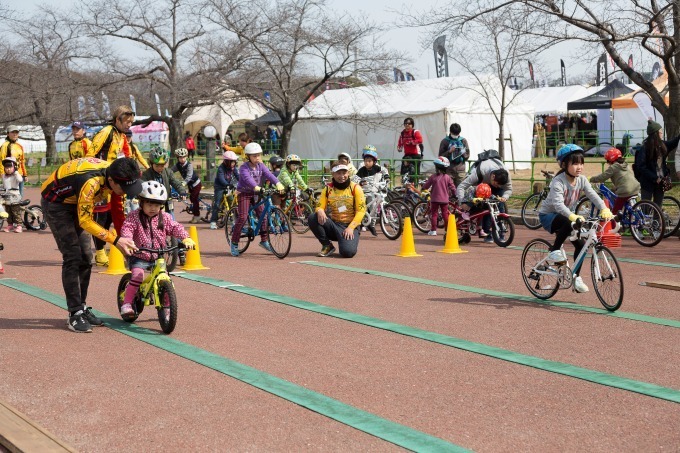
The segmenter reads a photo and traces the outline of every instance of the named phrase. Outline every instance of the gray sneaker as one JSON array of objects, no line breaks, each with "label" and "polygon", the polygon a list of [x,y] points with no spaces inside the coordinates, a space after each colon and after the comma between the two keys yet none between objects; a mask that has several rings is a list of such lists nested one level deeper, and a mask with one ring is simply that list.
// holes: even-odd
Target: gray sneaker
[{"label": "gray sneaker", "polygon": [[84,310],[80,310],[70,315],[67,323],[70,330],[79,333],[87,333],[92,332],[91,326],[88,320],[86,319]]},{"label": "gray sneaker", "polygon": [[91,310],[93,309],[90,307],[86,307],[84,311],[84,315],[88,322],[89,322],[91,326],[99,326],[103,325],[103,323]]}]

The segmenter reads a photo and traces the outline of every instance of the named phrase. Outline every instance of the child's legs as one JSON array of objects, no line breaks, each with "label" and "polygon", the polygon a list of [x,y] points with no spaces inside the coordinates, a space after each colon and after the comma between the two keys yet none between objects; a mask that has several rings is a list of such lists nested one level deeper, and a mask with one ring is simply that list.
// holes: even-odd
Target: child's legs
[{"label": "child's legs", "polygon": [[202,184],[198,183],[194,188],[190,189],[190,200],[192,204],[192,215],[196,216],[200,216],[199,194],[202,188]]},{"label": "child's legs", "polygon": [[234,226],[231,240],[233,244],[238,244],[241,234],[243,228],[246,223],[249,209],[253,198],[253,194],[248,194],[242,193],[238,195],[238,218]]},{"label": "child's legs", "polygon": [[[269,216],[268,216],[263,219],[263,221],[260,225],[260,233],[261,241],[267,241],[268,239]],[[263,204],[255,209],[255,214],[259,220],[264,208]],[[270,215],[272,212],[270,210]]]},{"label": "child's legs", "polygon": [[8,219],[10,224],[22,225],[23,223],[21,216],[22,208],[18,205],[11,205],[9,211],[9,217]]},{"label": "child's legs", "polygon": [[619,213],[623,208],[631,197],[622,197],[620,196],[616,198],[614,205],[612,209],[612,213],[615,214]]},{"label": "child's legs", "polygon": [[214,191],[214,198],[212,207],[211,211],[211,215],[210,222],[217,222],[218,218],[218,213],[220,206],[225,190],[226,189],[217,189],[217,187]]},{"label": "child's legs", "polygon": [[126,289],[123,304],[131,304],[134,299],[134,297],[138,291],[141,284],[144,278],[144,269],[137,267],[133,267],[131,270],[131,278],[129,283]]},{"label": "child's legs", "polygon": [[550,232],[556,235],[555,240],[553,244],[550,248],[549,251],[559,250],[562,246],[565,241],[571,234],[572,230],[571,223],[568,218],[560,214],[558,214],[554,219],[552,223]]},{"label": "child's legs", "polygon": [[448,220],[448,203],[441,203],[431,202],[430,210],[431,218],[431,226],[430,231],[437,231],[437,227],[438,213],[441,212],[442,217],[446,220]]}]

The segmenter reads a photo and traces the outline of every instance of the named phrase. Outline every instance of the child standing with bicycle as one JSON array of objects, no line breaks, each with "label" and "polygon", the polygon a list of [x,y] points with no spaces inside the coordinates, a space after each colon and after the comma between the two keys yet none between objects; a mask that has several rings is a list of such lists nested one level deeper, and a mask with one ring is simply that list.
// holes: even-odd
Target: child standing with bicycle
[{"label": "child standing with bicycle", "polygon": [[179,172],[188,189],[190,201],[192,205],[192,214],[193,216],[189,223],[195,224],[200,223],[200,210],[199,197],[202,186],[201,181],[197,173],[194,171],[192,163],[188,161],[188,150],[185,148],[179,148],[174,151],[178,161],[172,168],[171,173]]},{"label": "child standing with bicycle", "polygon": [[[262,162],[262,149],[259,144],[252,142],[246,145],[244,149],[246,160],[244,164],[239,168],[239,181],[237,186],[238,196],[238,218],[234,225],[232,234],[230,252],[232,256],[239,256],[238,245],[242,230],[247,220],[250,207],[253,202],[255,194],[259,193],[265,180],[276,186],[280,193],[283,193],[284,187]],[[272,253],[272,248],[269,242],[267,221],[263,223],[260,233],[261,239],[260,246],[266,250]],[[261,213],[263,208],[261,205],[256,211],[258,217]]]},{"label": "child standing with bicycle", "polygon": [[217,229],[217,223],[219,212],[220,204],[224,195],[224,192],[230,189],[232,190],[237,186],[239,179],[239,175],[237,167],[238,156],[232,151],[225,151],[223,154],[223,161],[218,168],[214,182],[214,200],[211,212],[210,229]]},{"label": "child standing with bicycle", "polygon": [[7,223],[1,230],[3,232],[10,232],[21,233],[22,229],[21,208],[19,204],[22,198],[20,188],[23,178],[17,170],[18,169],[17,160],[13,157],[6,157],[2,162],[4,171],[3,176],[3,181],[4,193],[2,201],[7,207],[8,214]]},{"label": "child standing with bicycle", "polygon": [[[612,214],[591,186],[587,178],[582,174],[584,167],[584,153],[582,148],[573,144],[566,144],[557,152],[557,159],[560,169],[550,184],[550,190],[546,199],[541,205],[539,211],[539,218],[544,229],[551,233],[556,235],[554,244],[550,247],[549,261],[556,264],[566,262],[567,258],[561,250],[562,245],[572,232],[572,222],[586,220],[572,211],[575,207],[582,191],[595,207],[600,210],[600,217],[607,220],[612,218]],[[575,268],[574,272],[577,276],[574,280],[574,289],[579,293],[583,293],[589,290],[578,273],[580,269]],[[585,243],[583,239],[571,241],[575,249],[575,257],[579,254]]]},{"label": "child standing with bicycle", "polygon": [[[299,156],[295,154],[289,154],[286,159],[285,164],[285,168],[281,170],[280,174],[277,177],[283,186],[285,191],[287,192],[294,188],[298,188],[309,193],[309,188],[300,174],[299,169],[301,165],[301,160]],[[282,196],[280,205],[284,210],[286,197]]]},{"label": "child standing with bicycle", "polygon": [[[142,191],[138,196],[140,208],[129,213],[121,229],[121,237],[132,239],[136,246],[157,249],[165,248],[167,236],[171,236],[181,240],[187,249],[192,249],[196,246],[182,225],[174,220],[169,213],[162,211],[168,197],[168,192],[162,183],[155,181],[147,181],[142,183]],[[149,253],[137,251],[129,259],[129,266],[131,273],[131,279],[126,289],[120,312],[122,317],[133,316],[135,312],[131,304],[144,278],[144,271],[153,268],[156,258]]]},{"label": "child standing with bicycle", "polygon": [[[379,190],[378,185],[382,182],[389,182],[389,172],[378,164],[378,156],[376,147],[370,145],[366,145],[363,150],[362,154],[363,158],[363,166],[360,167],[355,178],[358,180],[365,194],[367,206],[370,206],[373,199]],[[370,223],[367,228],[373,236],[377,236],[377,232],[375,227],[376,219],[374,215]]]},{"label": "child standing with bicycle", "polygon": [[451,177],[447,174],[447,170],[450,165],[449,161],[445,156],[441,156],[433,161],[436,169],[436,173],[430,176],[427,181],[423,184],[422,189],[425,190],[430,189],[430,200],[431,228],[427,235],[432,236],[437,236],[437,230],[438,211],[440,211],[444,221],[445,229],[448,224],[449,211],[448,207],[450,196],[456,193],[456,187]]},{"label": "child standing with bicycle", "polygon": [[601,174],[590,178],[590,183],[603,183],[609,179],[611,179],[614,185],[614,191],[617,196],[615,203],[611,210],[614,214],[618,214],[620,210],[624,207],[630,198],[640,193],[641,186],[635,177],[632,170],[625,161],[620,150],[616,148],[611,148],[605,153],[604,157],[609,165],[608,169]]}]

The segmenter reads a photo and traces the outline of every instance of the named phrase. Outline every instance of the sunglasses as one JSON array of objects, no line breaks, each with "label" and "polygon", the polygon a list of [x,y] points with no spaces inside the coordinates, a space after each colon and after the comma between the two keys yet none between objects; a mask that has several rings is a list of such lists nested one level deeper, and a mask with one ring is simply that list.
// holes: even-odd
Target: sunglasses
[{"label": "sunglasses", "polygon": [[413,126],[413,123],[407,122],[406,123],[405,121],[404,126],[410,125]]}]

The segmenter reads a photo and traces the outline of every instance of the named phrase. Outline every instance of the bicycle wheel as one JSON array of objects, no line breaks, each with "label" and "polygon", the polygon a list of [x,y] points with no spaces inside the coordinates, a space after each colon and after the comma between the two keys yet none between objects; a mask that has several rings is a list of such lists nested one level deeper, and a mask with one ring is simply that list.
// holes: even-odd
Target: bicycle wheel
[{"label": "bicycle wheel", "polygon": [[628,218],[630,225],[630,229],[634,239],[642,246],[651,247],[656,246],[663,238],[665,228],[662,213],[658,206],[652,202],[644,200],[635,204],[627,213]]},{"label": "bicycle wheel", "polygon": [[176,294],[172,282],[168,280],[162,280],[158,282],[158,294],[161,307],[157,307],[157,312],[160,325],[163,332],[167,334],[171,333],[175,328],[177,320],[177,313],[178,307]]},{"label": "bicycle wheel", "polygon": [[619,265],[615,257],[609,249],[605,246],[600,244],[595,246],[594,250],[594,254],[591,260],[591,273],[594,289],[599,300],[608,311],[616,311],[622,304],[624,293],[624,284]]},{"label": "bicycle wheel", "polygon": [[272,252],[280,259],[286,258],[290,250],[292,237],[290,224],[286,215],[280,208],[273,206],[268,215],[262,220],[268,222],[269,232],[269,242],[272,248]]},{"label": "bicycle wheel", "polygon": [[402,234],[403,228],[403,220],[399,209],[391,204],[386,204],[383,209],[380,216],[380,223],[383,234],[390,240],[396,240]]},{"label": "bicycle wheel", "polygon": [[412,217],[412,212],[408,205],[403,201],[399,200],[395,201],[390,202],[390,204],[398,210],[402,218],[402,220],[408,218]]},{"label": "bicycle wheel", "polygon": [[555,295],[559,289],[559,275],[557,267],[550,265],[546,260],[549,253],[551,244],[547,241],[543,239],[534,239],[527,244],[522,252],[521,263],[521,267],[523,280],[528,290],[536,297],[540,299],[548,299]]},{"label": "bicycle wheel", "polygon": [[497,246],[504,247],[509,246],[512,242],[514,238],[515,231],[514,224],[511,218],[498,217],[496,220],[497,228],[493,227],[492,230],[492,237]]},{"label": "bicycle wheel", "polygon": [[540,229],[541,225],[539,218],[539,208],[543,200],[543,196],[542,192],[537,194],[534,194],[528,197],[524,202],[521,209],[521,219],[526,227],[532,230]]},{"label": "bicycle wheel", "polygon": [[[131,272],[123,275],[119,283],[117,291],[117,304],[119,313],[124,300],[126,289],[131,279]],[[124,321],[130,323],[135,321],[144,308],[144,305],[141,301],[137,294],[133,302],[133,306],[136,310],[136,314],[129,316],[120,316]]]},{"label": "bicycle wheel", "polygon": [[431,224],[430,207],[428,202],[423,201],[418,203],[413,210],[413,222],[417,229],[425,234],[431,230]]},{"label": "bicycle wheel", "polygon": [[576,204],[575,214],[579,215],[585,218],[594,217],[599,213],[599,209],[593,206],[592,202],[586,197],[581,197],[578,201],[577,206]]},{"label": "bicycle wheel", "polygon": [[24,216],[23,220],[25,225],[27,229],[35,231],[39,230],[43,230],[47,227],[41,206],[37,205],[31,205],[26,208],[24,212]]},{"label": "bicycle wheel", "polygon": [[[230,247],[233,228],[238,218],[238,207],[234,207],[228,212],[225,224],[225,234],[228,246]],[[239,254],[245,252],[253,238],[249,221],[247,221],[242,230],[238,245]]]},{"label": "bicycle wheel", "polygon": [[228,211],[229,211],[230,207],[227,196],[226,194],[223,198],[219,207],[218,214],[217,222],[216,223],[218,228],[224,228]]},{"label": "bicycle wheel", "polygon": [[[168,273],[174,271],[178,263],[179,259],[179,252],[176,248],[174,251],[168,252],[164,254],[164,258],[166,262],[166,269]],[[178,245],[178,242],[176,238],[167,235],[166,240],[166,247],[170,248]]]},{"label": "bicycle wheel", "polygon": [[298,234],[305,234],[309,229],[308,217],[313,213],[311,206],[308,203],[302,202],[297,202],[290,208],[289,215],[289,222],[293,231]]},{"label": "bicycle wheel", "polygon": [[664,239],[675,234],[680,226],[680,201],[673,197],[669,196],[663,196],[662,213],[664,218],[665,226]]}]

